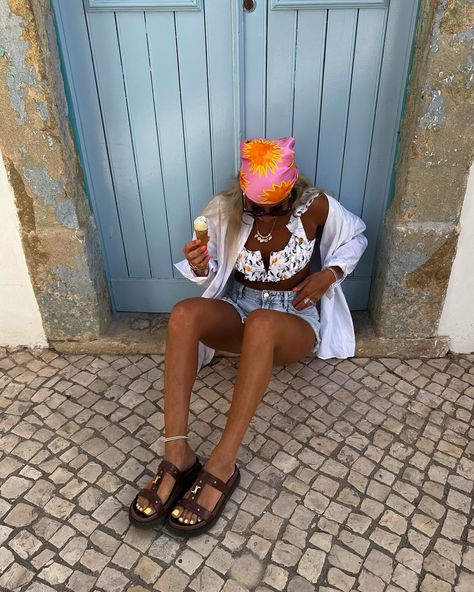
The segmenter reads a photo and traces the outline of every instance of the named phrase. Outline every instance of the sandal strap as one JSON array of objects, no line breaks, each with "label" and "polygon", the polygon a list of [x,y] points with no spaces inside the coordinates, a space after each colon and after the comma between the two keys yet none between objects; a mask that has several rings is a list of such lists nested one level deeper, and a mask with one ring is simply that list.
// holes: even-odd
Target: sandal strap
[{"label": "sandal strap", "polygon": [[[231,487],[231,485],[223,481],[214,475],[210,473],[206,470],[202,469],[198,475],[196,480],[197,484],[202,486],[205,482],[206,483],[219,490],[225,495],[227,494]],[[232,479],[232,475],[229,481],[229,483]]]},{"label": "sandal strap", "polygon": [[143,497],[147,499],[147,500],[152,506],[155,512],[155,513],[159,513],[164,506],[164,503],[154,490],[145,488],[140,491],[136,497],[135,504],[138,502],[139,497]]},{"label": "sandal strap", "polygon": [[163,459],[160,463],[159,468],[163,468],[163,472],[167,472],[168,473],[177,481],[182,477],[183,473],[180,469],[178,469],[174,464],[167,460]]},{"label": "sandal strap", "polygon": [[[190,489],[191,496],[182,499],[177,505],[181,505],[181,501],[190,501],[195,504],[206,484],[208,484],[221,492],[225,496],[227,495],[231,488],[232,475],[228,484],[223,481],[203,468],[202,468],[195,479],[191,488]],[[196,504],[203,509],[200,511],[208,511]],[[235,475],[235,468],[234,473]]]},{"label": "sandal strap", "polygon": [[176,483],[183,476],[183,472],[177,468],[174,464],[167,460],[163,459],[159,465],[151,487],[150,489],[155,490],[158,488],[160,479],[162,478],[165,472],[169,474],[173,477]]},{"label": "sandal strap", "polygon": [[[213,515],[213,513],[209,511],[205,508],[199,504],[192,498],[182,498],[176,505],[184,509],[186,509],[198,516],[202,518],[203,520],[208,521]],[[216,506],[220,504],[217,502]]]}]

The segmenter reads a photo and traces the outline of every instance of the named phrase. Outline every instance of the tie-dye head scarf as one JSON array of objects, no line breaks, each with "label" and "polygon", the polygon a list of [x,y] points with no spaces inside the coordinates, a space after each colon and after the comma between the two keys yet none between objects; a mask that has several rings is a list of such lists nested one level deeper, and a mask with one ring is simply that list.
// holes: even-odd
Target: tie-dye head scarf
[{"label": "tie-dye head scarf", "polygon": [[294,148],[295,140],[292,136],[276,139],[256,138],[243,140],[240,146],[241,156],[240,185],[244,194],[255,203],[272,205],[284,199],[292,189],[298,177],[298,170],[294,163]]}]

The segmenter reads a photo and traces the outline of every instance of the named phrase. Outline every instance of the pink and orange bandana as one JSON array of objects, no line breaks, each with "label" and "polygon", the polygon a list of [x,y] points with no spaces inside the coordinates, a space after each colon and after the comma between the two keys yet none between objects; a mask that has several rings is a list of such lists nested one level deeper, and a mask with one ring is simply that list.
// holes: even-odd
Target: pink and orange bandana
[{"label": "pink and orange bandana", "polygon": [[243,140],[240,145],[241,158],[240,185],[243,192],[253,202],[261,204],[275,204],[284,199],[293,187],[298,177],[298,170],[294,163],[294,148],[295,140],[292,136],[276,139],[256,138]]}]

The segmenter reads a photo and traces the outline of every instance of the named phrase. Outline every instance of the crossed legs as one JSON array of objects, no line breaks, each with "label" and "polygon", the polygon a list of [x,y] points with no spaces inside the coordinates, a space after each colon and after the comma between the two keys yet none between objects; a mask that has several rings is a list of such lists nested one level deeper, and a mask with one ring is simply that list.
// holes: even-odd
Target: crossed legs
[{"label": "crossed legs", "polygon": [[[274,365],[291,363],[300,360],[311,353],[314,342],[314,331],[307,322],[294,315],[275,311],[259,309],[248,315],[245,325],[241,323],[239,315],[231,305],[223,301],[200,298],[191,298],[178,303],[174,308],[170,318],[166,346],[164,398],[165,426],[165,436],[187,434],[190,397],[197,370],[198,343],[201,341],[212,348],[240,354],[240,361],[234,391],[223,434],[203,468],[224,481],[228,480],[232,474],[242,440],[269,383]],[[164,457],[183,471],[194,463],[196,456],[186,440],[176,440],[165,443]],[[199,498],[199,503],[211,511],[219,499],[221,492],[206,484]],[[166,473],[157,492],[164,502],[174,486],[174,479]],[[177,506],[173,511],[173,516],[185,523],[199,521],[197,516]],[[137,501],[146,509],[148,503],[143,497]]]}]

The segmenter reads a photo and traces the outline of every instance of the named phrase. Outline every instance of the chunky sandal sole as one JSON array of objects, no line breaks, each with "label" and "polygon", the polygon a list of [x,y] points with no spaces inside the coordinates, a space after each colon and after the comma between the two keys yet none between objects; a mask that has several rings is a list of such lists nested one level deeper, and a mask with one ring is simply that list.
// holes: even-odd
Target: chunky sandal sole
[{"label": "chunky sandal sole", "polygon": [[205,522],[204,526],[196,528],[196,524],[189,527],[189,525],[177,526],[168,518],[165,527],[168,531],[178,536],[186,537],[188,538],[201,535],[207,532],[217,521],[221,515],[234,490],[236,489],[240,482],[240,471],[238,467],[236,469],[237,475],[227,494],[222,496],[217,503],[218,507],[214,516],[207,522],[203,520]]},{"label": "chunky sandal sole", "polygon": [[147,529],[154,528],[162,524],[168,517],[171,510],[179,499],[182,497],[191,486],[202,468],[201,462],[197,459],[195,463],[184,473],[181,481],[175,485],[172,491],[163,507],[162,512],[159,516],[150,519],[142,518],[136,518],[135,515],[140,516],[134,506],[141,495],[137,494],[129,508],[129,519],[131,523],[138,528]]}]

